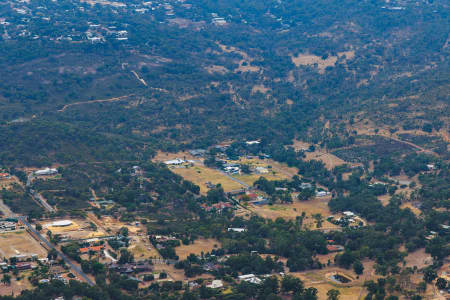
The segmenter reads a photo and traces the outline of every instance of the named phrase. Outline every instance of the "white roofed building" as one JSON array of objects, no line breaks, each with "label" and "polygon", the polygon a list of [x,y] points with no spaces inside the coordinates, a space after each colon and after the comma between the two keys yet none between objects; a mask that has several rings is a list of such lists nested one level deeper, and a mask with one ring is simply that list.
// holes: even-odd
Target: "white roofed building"
[{"label": "white roofed building", "polygon": [[177,158],[173,160],[171,160],[165,161],[164,164],[169,165],[180,165],[184,163],[185,161],[181,159]]},{"label": "white roofed building", "polygon": [[39,176],[42,175],[53,175],[58,173],[57,169],[51,168],[44,168],[46,169],[36,171],[34,174]]}]

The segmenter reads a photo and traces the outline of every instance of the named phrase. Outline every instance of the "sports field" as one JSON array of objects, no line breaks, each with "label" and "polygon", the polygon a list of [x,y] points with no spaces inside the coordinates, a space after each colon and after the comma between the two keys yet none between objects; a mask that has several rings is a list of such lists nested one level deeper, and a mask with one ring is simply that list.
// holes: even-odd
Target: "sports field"
[{"label": "sports field", "polygon": [[32,255],[36,254],[40,258],[47,257],[47,252],[28,232],[24,231],[19,232],[3,233],[0,234],[0,256],[3,258],[9,258],[13,256],[22,255]]}]

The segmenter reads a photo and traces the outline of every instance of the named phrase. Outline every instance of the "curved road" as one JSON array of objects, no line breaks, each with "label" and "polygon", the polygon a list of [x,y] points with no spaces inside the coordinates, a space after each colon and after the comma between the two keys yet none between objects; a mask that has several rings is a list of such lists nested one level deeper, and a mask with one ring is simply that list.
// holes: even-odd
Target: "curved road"
[{"label": "curved road", "polygon": [[67,264],[81,277],[91,286],[95,285],[93,281],[77,266],[71,262],[71,261],[67,256],[57,249],[45,238],[37,231],[32,226],[26,219],[25,217],[21,216],[17,216],[17,217],[21,222],[27,226],[29,230],[35,234],[41,241],[42,242],[51,249],[54,249],[57,253],[64,261]]}]

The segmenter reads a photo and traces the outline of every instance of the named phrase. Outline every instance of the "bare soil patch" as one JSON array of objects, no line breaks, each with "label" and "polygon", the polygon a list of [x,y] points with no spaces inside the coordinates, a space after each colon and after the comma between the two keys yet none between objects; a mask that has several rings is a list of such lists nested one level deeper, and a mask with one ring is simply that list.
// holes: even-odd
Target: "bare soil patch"
[{"label": "bare soil patch", "polygon": [[217,65],[210,65],[212,66],[208,66],[205,68],[207,72],[211,74],[215,73],[224,74],[228,72],[229,72],[229,70],[223,66]]},{"label": "bare soil patch", "polygon": [[405,267],[409,267],[413,268],[415,266],[420,269],[425,267],[431,265],[433,261],[431,256],[429,254],[425,253],[425,249],[420,249],[411,253],[410,252],[406,258],[405,256],[405,260],[406,264]]}]

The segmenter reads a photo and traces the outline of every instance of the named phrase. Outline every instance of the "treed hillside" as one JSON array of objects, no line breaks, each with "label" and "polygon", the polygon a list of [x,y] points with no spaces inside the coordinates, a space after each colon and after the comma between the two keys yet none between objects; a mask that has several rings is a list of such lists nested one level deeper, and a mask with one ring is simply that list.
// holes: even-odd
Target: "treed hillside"
[{"label": "treed hillside", "polygon": [[[269,143],[289,144],[296,137],[335,148],[367,130],[381,129],[399,131],[422,130],[433,135],[440,147],[439,154],[446,156],[445,139],[448,135],[449,55],[448,3],[441,1],[416,2],[410,1],[396,1],[387,3],[380,1],[198,1],[191,3],[170,2],[170,10],[161,4],[137,13],[140,2],[131,1],[123,7],[104,5],[91,6],[81,2],[65,0],[56,2],[36,1],[29,3],[26,16],[18,14],[15,1],[0,7],[0,16],[6,20],[0,40],[0,114],[2,133],[8,135],[7,143],[1,145],[1,163],[11,163],[11,155],[19,153],[24,164],[35,164],[59,161],[93,160],[103,155],[115,160],[119,151],[127,152],[126,156],[145,156],[149,147],[170,150],[207,146],[226,139],[262,138]],[[40,157],[32,158],[31,144],[39,146]],[[65,147],[67,137],[80,145],[73,148]],[[56,145],[65,150],[62,158],[54,153]],[[216,23],[221,17],[226,25]]]}]

